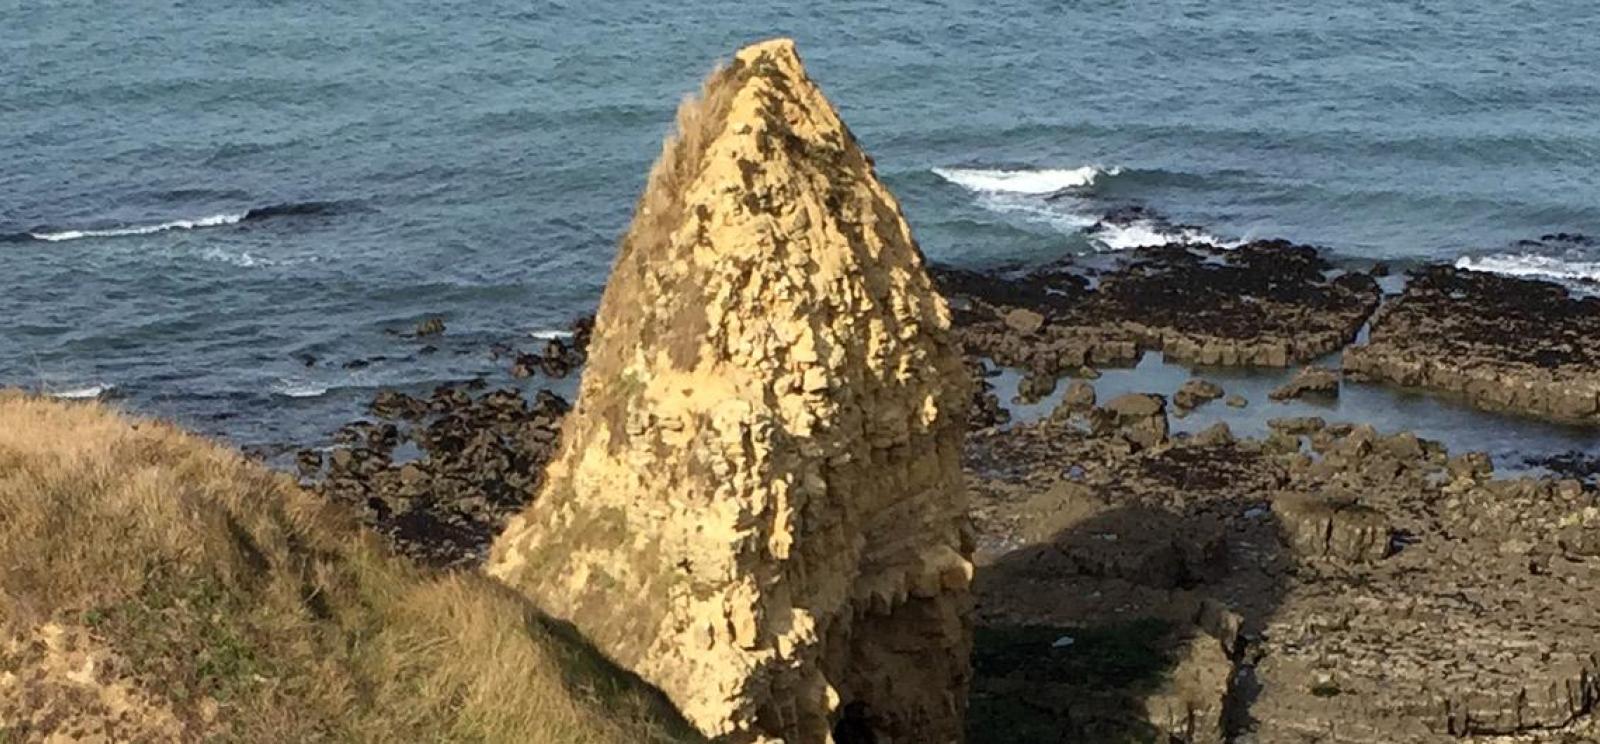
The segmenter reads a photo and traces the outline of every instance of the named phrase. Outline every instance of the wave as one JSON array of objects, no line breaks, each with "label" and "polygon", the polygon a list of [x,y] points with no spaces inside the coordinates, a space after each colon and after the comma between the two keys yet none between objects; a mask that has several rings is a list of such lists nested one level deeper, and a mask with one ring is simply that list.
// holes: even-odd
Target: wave
[{"label": "wave", "polygon": [[321,397],[329,391],[329,387],[306,383],[298,383],[283,381],[273,387],[273,393],[286,397],[295,398],[310,398]]},{"label": "wave", "polygon": [[97,400],[110,395],[115,389],[115,385],[101,384],[87,386],[48,393],[50,397],[67,400]]},{"label": "wave", "polygon": [[154,234],[174,230],[186,230],[260,221],[284,217],[332,215],[350,211],[354,208],[351,202],[325,201],[280,203],[248,209],[242,212],[221,213],[190,219],[178,219],[154,224],[98,228],[47,230],[5,234],[0,234],[0,242],[13,242],[33,240],[55,242],[88,238],[122,237]]},{"label": "wave", "polygon": [[31,239],[52,242],[99,237],[117,237],[152,234],[172,230],[183,230],[224,225],[235,224],[245,219],[248,213],[217,214],[195,219],[182,219],[149,225],[99,229],[65,230],[54,232],[31,232],[25,234]]},{"label": "wave", "polygon": [[1454,265],[1460,269],[1492,273],[1516,277],[1553,280],[1570,286],[1576,284],[1588,292],[1600,292],[1600,260],[1584,260],[1576,258],[1563,258],[1531,253],[1502,253],[1478,256],[1463,256],[1457,259]]},{"label": "wave", "polygon": [[574,336],[574,332],[563,330],[535,330],[528,333],[533,338],[542,340],[569,339]]},{"label": "wave", "polygon": [[1001,193],[1043,196],[1092,185],[1103,176],[1115,176],[1121,172],[1119,168],[1102,168],[1090,165],[1069,169],[984,169],[932,168],[933,173],[950,182],[972,191],[984,193]]},{"label": "wave", "polygon": [[1233,248],[1242,245],[1244,241],[1227,240],[1208,233],[1198,227],[1166,224],[1158,220],[1142,219],[1124,223],[1098,222],[1089,232],[1090,239],[1097,247],[1107,251],[1123,251],[1144,247],[1174,244],[1211,246],[1223,248]]}]

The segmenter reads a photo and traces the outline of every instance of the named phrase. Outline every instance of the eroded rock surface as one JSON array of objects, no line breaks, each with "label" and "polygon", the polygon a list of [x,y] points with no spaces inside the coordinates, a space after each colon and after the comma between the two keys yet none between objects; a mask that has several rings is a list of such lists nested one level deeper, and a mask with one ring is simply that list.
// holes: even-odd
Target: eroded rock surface
[{"label": "eroded rock surface", "polygon": [[[370,406],[374,419],[349,423],[334,434],[336,446],[326,453],[304,449],[295,456],[298,472],[319,493],[353,508],[363,522],[385,536],[398,551],[424,563],[448,568],[482,563],[494,536],[529,502],[542,482],[544,467],[556,451],[560,424],[569,407],[562,398],[542,389],[529,400],[513,388],[479,392],[471,386],[440,386],[427,399],[395,391],[379,392]],[[415,456],[403,456],[405,446],[415,446]]]},{"label": "eroded rock surface", "polygon": [[1284,367],[1329,353],[1350,342],[1379,301],[1380,291],[1371,276],[1357,273],[1340,274],[1312,248],[1281,241],[1257,241],[1230,250],[1198,245],[1172,245],[1139,249],[1123,264],[1107,272],[1065,261],[1026,271],[985,273],[947,268],[935,270],[941,287],[955,302],[958,332],[967,351],[1053,379],[1086,365],[1131,364],[1143,350],[1162,350],[1169,359],[1211,365]]},{"label": "eroded rock surface", "polygon": [[1343,365],[1350,378],[1445,390],[1461,394],[1480,407],[1518,411],[1566,421],[1600,423],[1600,297],[1576,298],[1558,284],[1436,266],[1415,272],[1401,297],[1385,306],[1373,322],[1369,343],[1346,350]]},{"label": "eroded rock surface", "polygon": [[[1039,731],[1065,731],[1066,740],[1144,740],[1383,744],[1390,742],[1592,742],[1600,701],[1600,595],[1600,495],[1577,480],[1495,479],[1492,463],[1479,452],[1450,456],[1439,445],[1406,433],[1384,435],[1367,426],[1306,420],[1282,421],[1267,441],[1235,440],[1222,429],[1132,449],[1121,430],[1055,417],[971,436],[966,454],[978,534],[978,642],[972,732],[974,742],[1023,740]],[[1007,671],[1006,659],[1031,654],[1055,663]],[[1060,638],[1075,639],[1066,651],[1051,645]],[[1072,665],[1093,663],[1095,675]]]},{"label": "eroded rock surface", "polygon": [[577,402],[539,495],[496,541],[487,569],[665,692],[701,731],[730,742],[824,742],[836,725],[899,742],[948,742],[960,739],[968,686],[970,542],[963,534],[962,419],[972,401],[965,364],[949,331],[949,312],[922,267],[922,257],[895,202],[833,109],[804,71],[790,41],[772,41],[743,49],[679,115],[679,131],[657,162],[602,299]]}]

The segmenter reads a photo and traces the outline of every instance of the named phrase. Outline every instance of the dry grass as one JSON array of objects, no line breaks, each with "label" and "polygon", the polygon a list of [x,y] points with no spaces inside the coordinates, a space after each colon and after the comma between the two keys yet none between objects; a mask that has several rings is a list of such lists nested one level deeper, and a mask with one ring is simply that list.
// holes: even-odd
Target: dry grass
[{"label": "dry grass", "polygon": [[542,620],[529,604],[486,578],[426,573],[394,557],[336,509],[226,449],[162,424],[129,421],[96,405],[56,403],[0,390],[0,742],[42,740],[52,733],[75,738],[99,734],[109,740],[639,742],[690,739],[677,714],[657,695]]}]

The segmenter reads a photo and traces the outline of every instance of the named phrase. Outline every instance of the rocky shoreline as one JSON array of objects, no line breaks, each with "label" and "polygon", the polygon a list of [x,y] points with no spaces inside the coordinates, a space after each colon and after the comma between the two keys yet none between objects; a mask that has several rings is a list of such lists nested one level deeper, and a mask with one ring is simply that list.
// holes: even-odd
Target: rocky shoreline
[{"label": "rocky shoreline", "polygon": [[1600,297],[1574,298],[1558,285],[1438,266],[1415,272],[1400,297],[1386,305],[1373,322],[1369,342],[1346,351],[1343,370],[1350,378],[1441,390],[1459,394],[1482,408],[1515,411],[1574,423],[1600,424]]},{"label": "rocky shoreline", "polygon": [[[1600,727],[1600,488],[1593,453],[1581,450],[1545,459],[1560,477],[1502,477],[1485,451],[1451,451],[1409,432],[1253,407],[1251,401],[1199,375],[1157,390],[1113,388],[1101,395],[1101,368],[1134,366],[1148,352],[1190,367],[1190,373],[1265,367],[1283,384],[1259,393],[1261,408],[1346,394],[1346,379],[1465,393],[1474,403],[1589,426],[1600,424],[1600,300],[1574,298],[1556,285],[1425,266],[1386,302],[1387,266],[1338,266],[1315,248],[1276,240],[1222,246],[1190,241],[991,272],[926,266],[897,203],[805,70],[791,41],[773,40],[741,50],[682,110],[652,174],[594,320],[536,353],[496,346],[513,379],[561,377],[586,366],[576,401],[487,385],[443,386],[426,399],[384,391],[371,403],[373,417],[342,427],[328,456],[306,449],[295,458],[305,484],[348,506],[401,552],[435,567],[478,569],[498,579],[657,689],[703,734],[726,742],[1182,741],[1184,743],[1591,742]],[[1173,421],[1214,409],[1266,414],[1266,434],[1241,439],[1225,423],[1180,431]],[[996,393],[997,366],[1021,374],[1010,401]],[[1010,405],[1054,400],[1043,414],[1012,421]],[[447,332],[442,320],[418,326],[417,337]],[[1150,218],[1142,209],[1112,214],[1111,222]]]},{"label": "rocky shoreline", "polygon": [[[1282,348],[1284,365],[1314,359],[1351,341],[1378,301],[1371,275],[1339,272],[1299,248],[1260,243],[1233,261],[1191,246],[1139,251],[1120,268],[1100,269],[1092,281],[1066,263],[1021,275],[935,272],[956,303],[955,328],[973,370],[1020,364],[1053,389],[1064,376],[1070,381],[1055,411],[1041,420],[1001,426],[1006,405],[992,394],[976,396],[964,456],[977,549],[977,627],[970,731],[972,741],[1031,740],[1045,730],[1087,737],[1161,735],[1182,742],[1582,741],[1600,698],[1600,605],[1590,589],[1600,582],[1600,501],[1592,452],[1548,458],[1559,478],[1497,478],[1487,455],[1446,450],[1411,434],[1309,417],[1273,419],[1266,439],[1236,439],[1224,424],[1193,434],[1172,434],[1169,417],[1231,402],[1225,389],[1198,377],[1176,389],[1097,401],[1094,366],[1124,363],[1149,347],[1226,364],[1279,363],[1279,357],[1224,349]],[[480,564],[494,535],[536,493],[569,406],[548,391],[527,400],[514,390],[478,391],[443,387],[427,400],[386,392],[373,402],[376,419],[346,426],[327,461],[304,454],[305,474],[331,499],[352,504],[404,552],[432,564],[463,567]],[[1369,344],[1345,349],[1346,377],[1391,379],[1360,371],[1385,354],[1425,355],[1436,370],[1455,362],[1578,381],[1597,370],[1583,343],[1562,345],[1600,318],[1594,302],[1560,299],[1565,325],[1542,335],[1494,333],[1493,314],[1506,312],[1483,295],[1558,302],[1548,286],[1432,268],[1415,271],[1411,286],[1377,312]],[[1285,396],[1338,394],[1339,370],[1308,366],[1282,391]],[[1250,302],[1221,301],[1250,268],[1276,266]],[[1121,285],[1158,298],[1128,321],[1109,314],[1135,306]],[[1541,367],[1539,352],[1553,347],[1566,354]],[[419,454],[403,461],[393,453],[408,441]],[[1472,356],[1455,353],[1440,338],[1471,346]],[[1568,419],[1562,412],[1529,405],[1527,412]],[[570,343],[551,353],[582,355],[585,347]],[[1264,252],[1278,248],[1292,257],[1270,262]]]}]

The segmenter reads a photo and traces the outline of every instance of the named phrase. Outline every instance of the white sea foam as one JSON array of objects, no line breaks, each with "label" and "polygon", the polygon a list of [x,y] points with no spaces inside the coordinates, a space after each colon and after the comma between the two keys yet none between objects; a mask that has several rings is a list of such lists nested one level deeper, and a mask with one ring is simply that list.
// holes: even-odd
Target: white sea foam
[{"label": "white sea foam", "polygon": [[99,384],[63,390],[49,393],[50,397],[69,400],[86,400],[99,399],[109,394],[116,388],[112,385]]},{"label": "white sea foam", "polygon": [[1119,168],[1104,169],[1096,166],[1088,165],[1069,169],[982,169],[934,168],[933,172],[948,181],[975,192],[1037,195],[1042,196],[1091,185],[1101,176],[1120,174]]},{"label": "white sea foam", "polygon": [[1136,220],[1124,225],[1103,224],[1090,235],[1091,239],[1104,251],[1119,251],[1175,243],[1187,245],[1205,245],[1226,248],[1232,248],[1242,245],[1244,241],[1231,241],[1220,238],[1193,227],[1175,227],[1148,220]]},{"label": "white sea foam", "polygon": [[543,340],[566,339],[572,338],[574,334],[570,331],[560,330],[536,330],[528,332],[530,337]]},{"label": "white sea foam", "polygon": [[281,380],[273,389],[276,394],[293,398],[307,398],[320,397],[328,392],[328,387],[311,383]]},{"label": "white sea foam", "polygon": [[227,263],[244,268],[251,268],[274,265],[273,261],[254,257],[248,252],[241,252],[235,253],[226,251],[212,246],[202,253],[202,258],[209,261]]},{"label": "white sea foam", "polygon": [[246,217],[246,213],[224,213],[191,220],[177,220],[151,225],[101,229],[67,230],[55,232],[29,233],[35,239],[52,242],[98,237],[116,237],[152,234],[170,230],[199,228],[233,224],[238,223]]},{"label": "white sea foam", "polygon": [[1576,285],[1587,293],[1600,293],[1600,261],[1572,258],[1566,259],[1545,255],[1526,253],[1504,253],[1480,256],[1464,256],[1457,259],[1454,266],[1461,269],[1519,277],[1553,280],[1571,285]]}]

